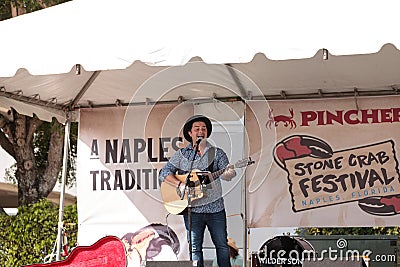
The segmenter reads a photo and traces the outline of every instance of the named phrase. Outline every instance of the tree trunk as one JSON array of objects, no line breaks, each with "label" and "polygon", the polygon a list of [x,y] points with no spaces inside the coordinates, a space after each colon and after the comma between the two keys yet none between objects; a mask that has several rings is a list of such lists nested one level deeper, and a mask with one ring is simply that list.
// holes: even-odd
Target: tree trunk
[{"label": "tree trunk", "polygon": [[53,189],[58,179],[62,163],[62,158],[64,131],[64,127],[55,120],[48,126],[52,128],[46,166],[42,169],[37,166],[34,151],[34,138],[39,126],[43,123],[36,117],[29,117],[18,113],[12,109],[11,116],[7,117],[0,114],[0,128],[3,132],[0,131],[0,145],[16,160],[17,170],[15,175],[18,183],[18,204],[23,205],[37,202],[41,199],[47,197]]},{"label": "tree trunk", "polygon": [[19,205],[37,202],[41,197],[39,191],[40,184],[38,180],[39,173],[36,167],[36,161],[34,156],[33,143],[34,133],[41,123],[38,119],[28,117],[15,112],[14,113],[14,124],[15,130],[14,134],[15,150],[15,158],[17,165],[16,177],[18,184],[18,201]]}]

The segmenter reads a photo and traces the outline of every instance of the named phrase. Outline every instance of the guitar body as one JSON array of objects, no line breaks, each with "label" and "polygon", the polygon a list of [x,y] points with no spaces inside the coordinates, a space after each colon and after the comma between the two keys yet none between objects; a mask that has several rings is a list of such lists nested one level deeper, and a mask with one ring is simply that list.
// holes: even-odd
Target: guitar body
[{"label": "guitar body", "polygon": [[[183,199],[179,196],[177,192],[176,187],[166,182],[162,182],[160,187],[161,193],[165,208],[169,213],[174,214],[180,214],[187,208],[188,204],[188,198],[186,192]],[[190,189],[194,196],[190,198],[192,201],[203,197],[203,191],[202,193],[200,182],[197,173],[201,171],[197,170],[193,170],[191,173],[190,181],[194,182],[196,186]],[[185,184],[188,173],[183,175],[175,175],[178,180]]]},{"label": "guitar body", "polygon": [[65,260],[49,263],[44,264],[40,264],[26,265],[32,267],[60,267],[73,266],[78,267],[83,266],[87,267],[91,266],[102,267],[126,267],[127,261],[125,250],[125,246],[119,238],[114,236],[107,236],[102,238],[92,245],[90,246],[79,246],[74,249],[71,253]]}]

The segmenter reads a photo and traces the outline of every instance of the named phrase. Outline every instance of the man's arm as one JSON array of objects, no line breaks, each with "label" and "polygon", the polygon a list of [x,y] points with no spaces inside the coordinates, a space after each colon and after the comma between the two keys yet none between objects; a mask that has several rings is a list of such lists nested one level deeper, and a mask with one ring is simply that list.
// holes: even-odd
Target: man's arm
[{"label": "man's arm", "polygon": [[178,187],[180,185],[181,181],[176,178],[174,174],[170,174],[165,177],[164,182],[166,182],[172,185],[173,186]]},{"label": "man's arm", "polygon": [[218,158],[218,169],[225,169],[224,173],[221,176],[222,179],[228,181],[230,181],[235,175],[236,177],[236,170],[235,172],[234,168],[228,168],[229,164],[229,161],[227,156],[225,152],[221,149],[217,149],[217,153],[216,158]]},{"label": "man's arm", "polygon": [[180,183],[180,180],[176,178],[175,174],[178,170],[180,160],[181,160],[179,152],[177,151],[160,171],[159,178],[160,181],[165,182],[171,185],[172,186],[177,187],[181,185],[184,185],[184,183]]}]

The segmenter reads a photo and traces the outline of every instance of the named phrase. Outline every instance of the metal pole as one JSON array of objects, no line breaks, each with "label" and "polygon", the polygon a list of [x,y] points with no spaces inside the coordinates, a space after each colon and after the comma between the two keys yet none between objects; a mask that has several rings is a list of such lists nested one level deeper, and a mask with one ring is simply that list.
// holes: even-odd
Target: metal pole
[{"label": "metal pole", "polygon": [[[243,236],[243,251],[244,267],[247,267],[248,259],[248,231],[247,210],[247,183],[246,168],[245,170],[244,176],[243,183],[244,181],[243,189],[244,201],[243,199],[244,205],[244,210],[243,223],[244,227]],[[246,147],[247,143],[246,140],[246,130],[245,119],[244,120],[244,127],[243,142],[246,151]],[[246,107],[247,103],[245,101],[244,119],[245,117],[246,119]]]},{"label": "metal pole", "polygon": [[247,229],[248,231],[247,224],[247,193],[246,178],[246,174],[244,180],[243,178],[244,184],[244,210],[243,223],[244,227],[243,238],[243,249],[244,267],[247,267],[248,251],[247,241],[248,243],[247,236]]},{"label": "metal pole", "polygon": [[64,142],[63,161],[62,173],[61,188],[60,197],[59,210],[58,229],[57,240],[57,244],[56,261],[60,261],[61,246],[62,238],[63,219],[64,211],[64,198],[66,181],[68,157],[69,144],[70,124],[71,124],[68,114],[67,116],[67,120],[65,126]]}]

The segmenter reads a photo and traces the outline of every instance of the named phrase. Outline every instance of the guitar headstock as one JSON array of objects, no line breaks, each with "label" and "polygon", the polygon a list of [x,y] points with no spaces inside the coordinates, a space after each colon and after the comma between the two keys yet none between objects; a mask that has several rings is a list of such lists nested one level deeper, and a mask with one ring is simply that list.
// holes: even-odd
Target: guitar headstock
[{"label": "guitar headstock", "polygon": [[234,165],[235,168],[240,168],[245,167],[251,165],[255,163],[256,162],[252,160],[251,157],[250,157],[243,159],[236,162]]}]

